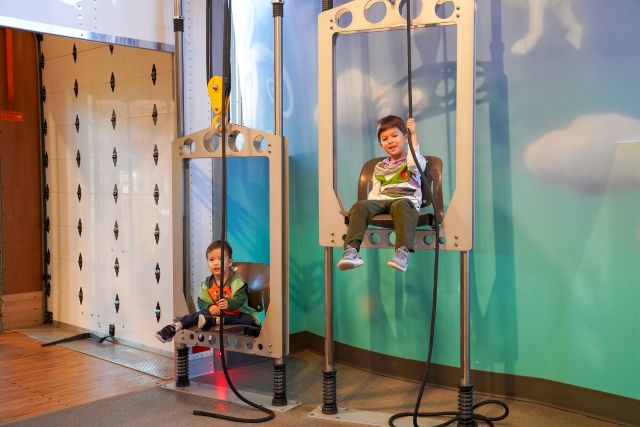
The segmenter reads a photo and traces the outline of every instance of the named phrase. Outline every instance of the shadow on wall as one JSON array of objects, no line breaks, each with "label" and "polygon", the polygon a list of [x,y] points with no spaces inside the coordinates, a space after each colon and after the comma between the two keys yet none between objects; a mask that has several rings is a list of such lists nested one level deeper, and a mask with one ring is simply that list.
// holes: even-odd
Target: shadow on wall
[{"label": "shadow on wall", "polygon": [[[491,255],[494,260],[494,277],[489,296],[483,306],[478,290],[490,286],[486,283],[478,283],[477,277],[484,277],[477,271],[486,263],[479,260],[477,265],[473,251],[470,258],[470,277],[472,281],[470,289],[471,346],[474,350],[474,361],[480,360],[483,368],[510,373],[514,372],[515,364],[518,359],[514,248],[513,199],[507,76],[504,69],[504,45],[502,34],[501,0],[491,0],[491,24],[490,61],[479,64],[484,70],[486,79],[484,100],[488,106],[489,120],[490,174],[492,195],[493,229],[494,248]],[[508,383],[497,388],[505,390],[508,395],[515,395],[514,383]],[[481,331],[491,331],[493,325],[501,325],[501,329],[490,336],[480,336]],[[511,381],[511,376],[505,376],[505,381]]]}]

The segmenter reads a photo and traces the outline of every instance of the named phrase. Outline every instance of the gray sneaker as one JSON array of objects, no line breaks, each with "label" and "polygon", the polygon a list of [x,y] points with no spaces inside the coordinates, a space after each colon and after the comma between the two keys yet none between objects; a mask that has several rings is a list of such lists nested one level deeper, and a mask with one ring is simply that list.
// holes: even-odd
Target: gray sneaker
[{"label": "gray sneaker", "polygon": [[397,248],[395,252],[395,256],[387,263],[390,267],[400,271],[405,272],[408,266],[409,256],[409,250],[404,246],[400,246],[402,247]]},{"label": "gray sneaker", "polygon": [[349,245],[348,244],[345,248],[343,256],[339,261],[337,265],[340,270],[347,270],[356,268],[362,266],[364,263],[359,254],[358,250]]}]

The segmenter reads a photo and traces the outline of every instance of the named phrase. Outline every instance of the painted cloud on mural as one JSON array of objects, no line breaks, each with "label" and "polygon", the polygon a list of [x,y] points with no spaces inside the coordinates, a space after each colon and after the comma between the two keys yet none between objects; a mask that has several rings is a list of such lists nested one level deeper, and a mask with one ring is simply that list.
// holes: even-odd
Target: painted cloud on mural
[{"label": "painted cloud on mural", "polygon": [[[381,117],[391,114],[400,115],[406,114],[408,110],[408,96],[406,92],[406,87],[397,87],[378,83],[376,79],[357,69],[351,68],[341,72],[337,79],[337,96],[336,103],[338,123],[341,129],[360,130],[369,126]],[[412,91],[413,95],[414,116],[418,116],[429,107],[429,96],[423,89],[414,86]]]},{"label": "painted cloud on mural", "polygon": [[[591,193],[640,187],[640,142],[629,144],[620,144],[624,142],[640,141],[640,120],[617,114],[603,114],[599,115],[584,115],[571,122],[567,128],[550,132],[531,144],[525,152],[524,159],[527,168],[535,175],[543,179],[553,181],[580,192]],[[631,149],[632,156],[619,152],[623,146]]]}]

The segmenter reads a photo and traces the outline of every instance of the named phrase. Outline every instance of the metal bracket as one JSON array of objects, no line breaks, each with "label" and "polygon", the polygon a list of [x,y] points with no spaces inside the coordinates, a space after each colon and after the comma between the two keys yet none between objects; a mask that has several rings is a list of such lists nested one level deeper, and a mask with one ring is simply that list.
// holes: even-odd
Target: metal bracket
[{"label": "metal bracket", "polygon": [[77,133],[79,133],[79,129],[80,123],[78,114],[77,113],[75,120],[75,126]]},{"label": "metal bracket", "polygon": [[74,63],[78,62],[77,61],[77,48],[75,44],[76,43],[74,43],[72,51],[72,56],[74,60]]},{"label": "metal bracket", "polygon": [[117,164],[118,155],[117,152],[116,147],[113,148],[112,159],[114,164],[114,168]]},{"label": "metal bracket", "polygon": [[82,193],[81,186],[79,183],[77,189],[77,195],[79,203],[81,201],[81,197]]},{"label": "metal bracket", "polygon": [[119,229],[118,222],[116,221],[114,225],[113,232],[116,240],[118,239]]},{"label": "metal bracket", "polygon": [[115,109],[112,110],[111,120],[112,126],[115,131],[117,119]]},{"label": "metal bracket", "polygon": [[49,187],[47,183],[45,186],[44,192],[45,200],[48,201],[49,199]]},{"label": "metal bracket", "polygon": [[83,302],[83,290],[81,286],[78,294],[78,296],[80,304],[81,306]]},{"label": "metal bracket", "polygon": [[161,316],[161,309],[159,303],[160,302],[157,302],[155,310],[155,315],[158,323],[159,323]]},{"label": "metal bracket", "polygon": [[153,155],[153,157],[156,167],[158,163],[159,153],[158,148],[156,143],[154,146]]},{"label": "metal bracket", "polygon": [[111,74],[110,81],[110,86],[113,93],[115,89],[115,77],[113,71]]},{"label": "metal bracket", "polygon": [[50,219],[48,215],[45,220],[45,230],[48,234],[50,230]]},{"label": "metal bracket", "polygon": [[118,195],[118,189],[117,184],[114,184],[114,186],[113,193],[114,201],[117,205]]},{"label": "metal bracket", "polygon": [[114,305],[116,313],[120,312],[119,311],[120,305],[120,301],[119,296],[120,295],[116,294],[114,302]]},{"label": "metal bracket", "polygon": [[152,117],[154,125],[154,126],[158,124],[157,123],[158,113],[156,104],[154,104],[153,108]]},{"label": "metal bracket", "polygon": [[48,127],[47,121],[45,117],[43,124],[42,125],[42,131],[45,137],[47,135]]},{"label": "metal bracket", "polygon": [[76,156],[76,162],[78,167],[80,167],[81,161],[81,154],[78,148]]},{"label": "metal bracket", "polygon": [[83,228],[81,219],[79,219],[77,227],[79,235],[80,237],[82,233],[82,228]]},{"label": "metal bracket", "polygon": [[154,235],[156,243],[157,244],[159,243],[160,233],[159,225],[160,224],[156,223],[155,232],[154,230]]},{"label": "metal bracket", "polygon": [[45,260],[47,265],[51,264],[50,263],[51,258],[51,254],[49,249],[47,249],[45,256]]},{"label": "metal bracket", "polygon": [[45,66],[45,58],[43,53],[41,53],[40,56],[39,64],[42,70]]},{"label": "metal bracket", "polygon": [[152,67],[152,70],[150,75],[152,80],[153,85],[155,86],[157,78],[157,72],[155,64],[155,62]]},{"label": "metal bracket", "polygon": [[114,50],[114,46],[113,44],[109,44],[109,46],[110,54],[112,55]]},{"label": "metal bracket", "polygon": [[46,88],[44,85],[41,90],[41,102],[46,102]]},{"label": "metal bracket", "polygon": [[79,88],[77,79],[75,79],[74,85],[73,90],[74,88],[74,92],[76,99],[78,96]]},{"label": "metal bracket", "polygon": [[79,269],[82,270],[83,262],[82,254],[80,252],[78,260]]},{"label": "metal bracket", "polygon": [[115,258],[114,269],[115,273],[117,277],[118,277],[120,269],[120,266],[118,258],[117,257]]},{"label": "metal bracket", "polygon": [[155,186],[154,193],[153,193],[156,205],[158,205],[159,201],[159,188],[157,183]]},{"label": "metal bracket", "polygon": [[155,271],[155,275],[157,283],[159,284],[160,276],[160,267],[158,262],[156,265]]},{"label": "metal bracket", "polygon": [[48,157],[48,152],[45,151],[43,158],[43,164],[45,168],[48,168],[48,162],[49,164]]}]

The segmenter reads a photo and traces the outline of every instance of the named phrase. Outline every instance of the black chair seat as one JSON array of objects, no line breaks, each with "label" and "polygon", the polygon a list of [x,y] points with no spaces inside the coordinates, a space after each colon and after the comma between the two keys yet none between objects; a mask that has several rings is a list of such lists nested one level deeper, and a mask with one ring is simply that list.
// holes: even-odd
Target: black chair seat
[{"label": "black chair seat", "polygon": [[[425,156],[427,163],[425,167],[425,174],[429,180],[421,179],[422,200],[421,209],[433,204],[434,210],[438,212],[440,218],[444,218],[444,210],[442,192],[442,160],[434,156]],[[375,167],[385,157],[377,157],[366,162],[363,166],[360,173],[358,181],[358,200],[366,200],[371,189],[373,176]],[[376,215],[369,223],[372,226],[388,229],[394,229],[393,221],[390,214]],[[433,213],[421,212],[418,221],[418,227],[435,225],[435,217]],[[345,223],[348,224],[348,212],[342,210],[341,213],[345,218]],[[434,200],[430,200],[428,189],[430,189]]]}]

